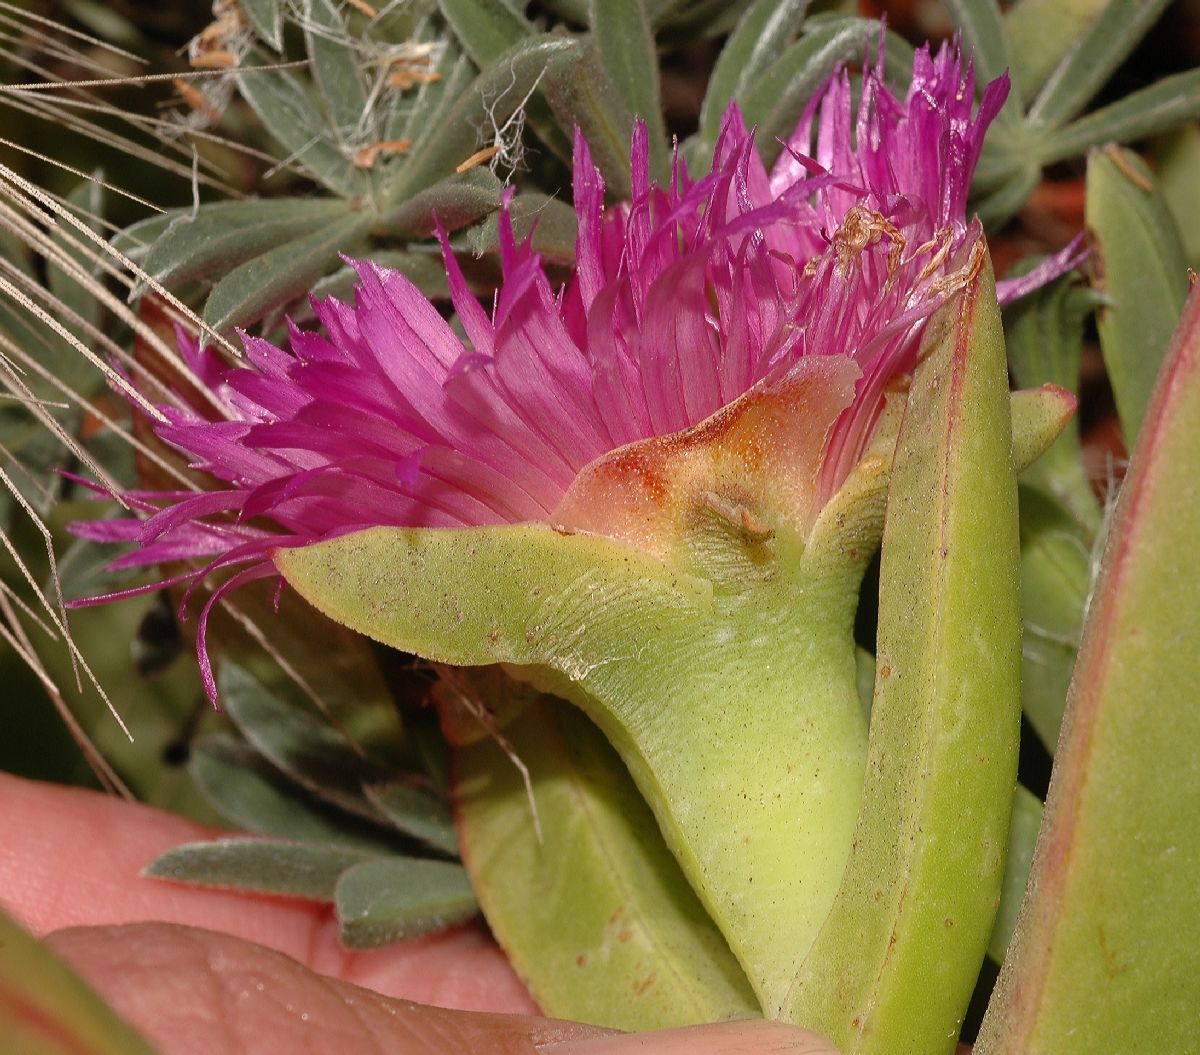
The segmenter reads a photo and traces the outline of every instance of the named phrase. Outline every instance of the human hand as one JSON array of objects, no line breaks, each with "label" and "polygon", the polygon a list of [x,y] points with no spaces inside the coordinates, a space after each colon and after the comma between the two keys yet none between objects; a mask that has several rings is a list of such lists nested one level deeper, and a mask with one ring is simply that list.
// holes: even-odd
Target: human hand
[{"label": "human hand", "polygon": [[620,1055],[627,1052],[837,1055],[828,1043],[807,1032],[767,1022],[732,1023],[634,1036],[537,1017],[537,1009],[482,926],[462,927],[442,935],[367,952],[348,952],[339,945],[333,919],[326,906],[289,899],[260,897],[174,885],[141,877],[143,867],[166,848],[216,834],[188,820],[86,791],[33,783],[0,773],[0,901],[10,914],[53,947],[165,1055],[272,1055],[277,1051],[340,1055],[358,1051],[403,1054],[430,1051],[572,1055]]}]

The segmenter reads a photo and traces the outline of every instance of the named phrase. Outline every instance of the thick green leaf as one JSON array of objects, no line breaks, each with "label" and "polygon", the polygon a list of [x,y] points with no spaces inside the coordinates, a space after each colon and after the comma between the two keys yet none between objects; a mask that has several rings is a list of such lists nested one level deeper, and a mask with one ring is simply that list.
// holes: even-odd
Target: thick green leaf
[{"label": "thick green leaf", "polygon": [[459,845],[449,804],[443,795],[409,783],[395,781],[389,783],[366,786],[365,791],[369,800],[374,803],[383,818],[397,830],[451,856],[459,856]]},{"label": "thick green leaf", "polygon": [[222,273],[279,245],[311,231],[314,226],[347,215],[351,209],[345,201],[304,198],[285,198],[219,202],[204,205],[192,216],[188,210],[174,210],[169,218],[170,222],[156,238],[145,255],[142,267],[155,279],[164,284],[178,283]]},{"label": "thick green leaf", "polygon": [[273,48],[277,51],[283,50],[282,22],[282,0],[238,0],[238,6],[255,32]]},{"label": "thick green leaf", "polygon": [[1046,82],[1029,112],[1029,123],[1049,129],[1059,129],[1082,111],[1157,20],[1169,0],[1110,0],[1098,16],[1090,22]]},{"label": "thick green leaf", "polygon": [[396,182],[388,191],[391,200],[397,203],[434,182],[447,177],[485,142],[490,143],[495,133],[525,102],[526,98],[543,79],[552,60],[576,53],[578,45],[571,39],[541,33],[527,38],[505,52],[478,75],[474,82],[454,95],[443,95],[443,104],[429,118],[425,133],[415,142],[408,160]]},{"label": "thick green leaf", "polygon": [[722,117],[731,101],[742,96],[748,86],[778,58],[786,45],[803,22],[810,0],[755,0],[746,9],[719,55],[707,87],[700,117],[700,135],[709,146],[716,142]]},{"label": "thick green leaf", "polygon": [[94,991],[53,954],[0,911],[0,1033],[5,1051],[11,1055],[155,1055],[154,1050],[134,1029],[116,1015]]},{"label": "thick green leaf", "polygon": [[1082,643],[1031,875],[1030,889],[975,1049],[977,1055],[1106,1055],[1113,1052],[1181,1052],[1195,1049],[1195,1009],[1200,1006],[1200,919],[1196,912],[1196,878],[1200,871],[1200,770],[1196,756],[1200,725],[1194,686],[1200,681],[1200,579],[1193,553],[1200,526],[1200,292],[1193,291],[1172,344],[1119,497]]},{"label": "thick green leaf", "polygon": [[[1005,310],[1007,352],[1015,381],[1024,388],[1050,383],[1077,394],[1080,386],[1085,321],[1099,300],[1093,290],[1078,285],[1073,277],[1067,276],[1022,298]],[[1090,484],[1084,472],[1078,422],[1071,422],[1049,450],[1025,471],[1023,482],[1036,485],[1052,494],[1071,511],[1090,540],[1099,528],[1100,511]],[[1037,261],[1029,261],[1027,265],[1010,272],[1011,277],[1029,270]]]},{"label": "thick green leaf", "polygon": [[541,1007],[547,1014],[630,1030],[663,1028],[759,1014],[758,1006],[741,969],[667,850],[653,817],[620,760],[599,731],[576,709],[544,698],[503,729],[508,747],[527,769],[532,787],[532,801],[520,772],[502,747],[489,738],[454,752],[455,804],[463,835],[464,854],[489,925]]},{"label": "thick green leaf", "polygon": [[427,237],[435,231],[438,220],[446,230],[455,230],[499,209],[503,186],[498,178],[487,168],[477,168],[443,179],[408,198],[399,207],[380,219],[379,227],[404,238],[417,239]]},{"label": "thick green leaf", "polygon": [[1001,898],[988,948],[988,956],[997,964],[1002,964],[1015,929],[1018,914],[1028,883],[1035,845],[1043,815],[1043,805],[1040,799],[1022,785],[1018,784],[1014,796]]},{"label": "thick green leaf", "polygon": [[283,841],[260,838],[230,838],[180,845],[157,857],[144,871],[146,876],[200,886],[249,891],[321,901],[332,901],[339,877],[347,869],[372,859],[372,854],[339,845]]},{"label": "thick green leaf", "polygon": [[1006,360],[990,267],[985,265],[970,286],[930,322],[923,358],[913,380],[895,458],[883,541],[876,683],[865,789],[852,850],[836,901],[790,992],[785,1017],[828,1036],[844,1052],[952,1052],[988,941],[1001,889],[1019,736],[1020,640],[1016,487],[1011,459]]},{"label": "thick green leaf", "polygon": [[336,263],[338,252],[352,251],[369,230],[374,217],[364,211],[343,216],[319,225],[313,232],[284,243],[234,268],[215,285],[204,306],[203,319],[213,329],[223,333],[256,322],[269,312],[308,292],[316,281]]},{"label": "thick green leaf", "polygon": [[1149,137],[1200,117],[1200,70],[1189,70],[1160,80],[1078,120],[1052,135],[1041,137],[1038,157],[1044,165],[1081,155],[1091,148],[1114,142],[1124,142]]},{"label": "thick green leaf", "polygon": [[243,742],[223,733],[206,738],[194,748],[189,764],[190,771],[204,795],[227,821],[254,833],[295,841],[337,844],[373,853],[390,853],[399,849],[399,841],[389,837],[386,831],[365,824],[359,819],[313,803],[299,785],[291,782]]},{"label": "thick green leaf", "polygon": [[433,933],[467,921],[478,913],[478,905],[466,873],[460,865],[442,861],[415,858],[389,857],[365,862],[349,869],[338,882],[335,894],[335,904],[342,944],[351,949],[368,948]]},{"label": "thick green leaf", "polygon": [[1091,540],[1078,521],[1058,500],[1036,487],[1020,487],[1021,565],[1023,625],[1022,664],[1022,710],[1049,753],[1054,753],[1089,596],[1092,575]]},{"label": "thick green leaf", "polygon": [[[670,173],[667,137],[662,114],[658,61],[654,38],[644,0],[592,0],[590,24],[602,65],[630,115],[645,122],[649,139],[650,174],[665,186]],[[628,140],[632,130],[631,126],[623,137]]]},{"label": "thick green leaf", "polygon": [[218,680],[221,702],[246,739],[268,760],[300,785],[327,801],[354,814],[376,821],[381,819],[378,811],[366,801],[362,789],[364,784],[383,782],[395,776],[386,767],[355,752],[348,741],[328,724],[274,696],[241,667],[226,662],[221,668]]},{"label": "thick green leaf", "polygon": [[283,146],[285,156],[292,158],[335,193],[351,199],[363,190],[364,182],[349,156],[338,147],[334,133],[319,112],[318,105],[300,81],[287,70],[262,71],[256,68],[267,64],[260,57],[252,55],[245,59],[237,76],[239,91],[259,116],[265,129]]},{"label": "thick green leaf", "polygon": [[[533,232],[533,248],[549,262],[570,266],[574,264],[577,229],[577,221],[574,209],[560,199],[535,192],[527,192],[514,197],[509,208],[515,236],[521,241]],[[474,251],[479,254],[493,250],[499,245],[499,229],[498,216],[492,215],[475,230],[471,240]]]},{"label": "thick green leaf", "polygon": [[360,131],[367,111],[367,95],[354,43],[338,5],[331,0],[305,0],[305,38],[312,75],[324,105],[328,127],[332,129],[337,140],[349,153],[348,144],[361,143]]},{"label": "thick green leaf", "polygon": [[578,127],[587,141],[593,161],[601,172],[609,195],[618,199],[627,199],[631,192],[630,167],[630,130],[633,124],[633,116],[603,67],[595,44],[589,40],[581,49],[555,58],[548,66],[542,87],[545,95],[560,125],[564,127]]},{"label": "thick green leaf", "polygon": [[1087,175],[1086,218],[1094,237],[1093,257],[1098,287],[1107,302],[1098,312],[1100,342],[1128,448],[1133,448],[1154,382],[1186,298],[1188,283],[1186,262],[1175,223],[1144,162],[1130,151],[1114,147],[1090,156]]},{"label": "thick green leaf", "polygon": [[1008,38],[1014,87],[1022,103],[1027,103],[1106,5],[1109,0],[1016,0],[1004,14],[1004,34]]},{"label": "thick green leaf", "polygon": [[1200,197],[1194,193],[1194,188],[1200,185],[1200,124],[1192,122],[1159,139],[1154,148],[1155,169],[1163,196],[1174,218],[1183,243],[1188,264],[1194,269],[1200,268]]}]

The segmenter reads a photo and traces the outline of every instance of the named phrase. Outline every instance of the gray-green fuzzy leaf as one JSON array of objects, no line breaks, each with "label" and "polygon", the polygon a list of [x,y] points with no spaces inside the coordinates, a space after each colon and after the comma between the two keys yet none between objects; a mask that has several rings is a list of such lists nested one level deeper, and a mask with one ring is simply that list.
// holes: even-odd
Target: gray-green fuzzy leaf
[{"label": "gray-green fuzzy leaf", "polygon": [[1114,142],[1127,142],[1161,133],[1200,116],[1200,70],[1190,70],[1160,80],[1074,122],[1055,134],[1042,138],[1039,156],[1043,163],[1047,164],[1080,155],[1092,147]]},{"label": "gray-green fuzzy leaf", "polygon": [[809,5],[809,0],[755,0],[744,12],[721,52],[709,81],[700,116],[700,134],[709,145],[715,143],[723,115],[730,101],[741,96],[749,84],[778,58],[784,47],[802,24]]},{"label": "gray-green fuzzy leaf", "polygon": [[[969,47],[976,67],[979,84],[985,84],[1003,75],[1013,63],[997,0],[943,0]],[[1018,115],[1016,106],[1006,106],[1001,112],[1001,121],[1017,119]]]},{"label": "gray-green fuzzy leaf", "polygon": [[340,876],[348,869],[372,859],[370,854],[340,846],[250,838],[225,838],[207,842],[189,843],[174,848],[156,858],[145,870],[147,876],[202,886],[250,891],[322,901],[333,901]]},{"label": "gray-green fuzzy leaf", "polygon": [[386,784],[368,785],[365,789],[368,799],[373,802],[387,822],[399,831],[451,856],[459,857],[459,845],[449,804],[443,795],[408,783],[391,782]]},{"label": "gray-green fuzzy leaf", "polygon": [[[549,262],[567,265],[574,264],[577,221],[573,207],[558,198],[531,191],[515,196],[509,206],[515,237],[520,241],[533,232],[533,248]],[[473,232],[471,241],[476,254],[495,250],[499,241],[498,216],[492,215]]]},{"label": "gray-green fuzzy leaf", "polygon": [[578,127],[587,141],[593,161],[602,174],[609,194],[617,198],[627,198],[631,192],[629,144],[633,118],[620,94],[605,71],[594,43],[589,41],[578,51],[556,57],[547,67],[543,90],[560,126]]},{"label": "gray-green fuzzy leaf", "polygon": [[291,782],[246,744],[228,735],[218,734],[208,737],[195,747],[189,763],[189,770],[205,797],[229,822],[254,833],[296,841],[340,844],[351,848],[378,853],[389,853],[399,849],[398,841],[390,838],[384,830],[371,828],[357,819],[311,803],[301,786]]},{"label": "gray-green fuzzy leaf", "polygon": [[1026,718],[1050,755],[1055,752],[1091,587],[1091,542],[1077,519],[1061,503],[1037,487],[1022,485],[1019,490],[1021,544],[1022,662],[1022,707]]},{"label": "gray-green fuzzy leaf", "polygon": [[165,284],[204,278],[225,271],[312,230],[313,225],[349,214],[349,204],[343,201],[301,198],[218,202],[204,205],[192,217],[187,210],[175,210],[145,256],[143,267],[156,280]]},{"label": "gray-green fuzzy leaf", "polygon": [[827,23],[801,37],[755,81],[742,97],[742,110],[748,125],[758,125],[758,147],[768,164],[780,149],[775,137],[785,138],[791,134],[805,104],[839,63],[862,57],[863,46],[879,31],[878,23],[866,19],[848,18]]},{"label": "gray-green fuzzy leaf", "polygon": [[1014,82],[1014,88],[1023,103],[1028,102],[1104,7],[1108,0],[1019,0],[1009,6],[1004,15],[1004,31],[1008,39],[1012,65],[1010,72]]},{"label": "gray-green fuzzy leaf", "polygon": [[282,29],[282,5],[280,0],[239,0],[238,5],[253,30],[276,51],[281,51],[283,46]]},{"label": "gray-green fuzzy leaf", "polygon": [[398,107],[388,124],[387,135],[391,139],[410,138],[414,144],[413,150],[418,153],[423,149],[423,145],[437,130],[440,117],[457,100],[476,74],[475,65],[453,37],[446,38],[444,26],[439,22],[425,30],[418,39],[422,43],[441,43],[440,56],[433,71],[438,77],[413,89],[412,102],[406,107]]},{"label": "gray-green fuzzy leaf", "polygon": [[285,704],[266,690],[243,669],[227,662],[221,669],[218,680],[221,700],[231,718],[248,741],[268,760],[300,785],[341,808],[374,821],[381,819],[378,811],[367,802],[362,791],[363,784],[386,781],[394,776],[387,768],[358,754],[346,739],[330,726],[296,707]]},{"label": "gray-green fuzzy leaf", "polygon": [[533,25],[502,0],[439,0],[439,9],[477,66],[482,68],[535,31]]},{"label": "gray-green fuzzy leaf", "polygon": [[[476,65],[482,68],[494,61],[508,49],[514,47],[535,32],[535,27],[512,5],[500,0],[440,0],[439,6],[443,15],[465,47]],[[525,106],[527,123],[554,153],[565,160],[570,160],[571,146],[568,136],[570,129],[559,129],[544,99],[536,93]]]},{"label": "gray-green fuzzy leaf", "polygon": [[349,157],[334,144],[331,130],[321,115],[317,105],[300,81],[288,71],[256,71],[258,67],[266,64],[254,55],[247,57],[237,77],[239,91],[259,116],[266,130],[283,146],[285,155],[291,158],[337,194],[351,198],[363,188],[363,181]]},{"label": "gray-green fuzzy leaf", "polygon": [[[1051,383],[1078,394],[1083,354],[1084,323],[1098,302],[1096,293],[1068,276],[1018,301],[1005,311],[1006,339],[1011,368],[1018,387],[1031,388]],[[1021,479],[1045,489],[1066,506],[1091,538],[1099,527],[1099,507],[1083,469],[1078,420],[1071,422],[1047,452],[1025,471]]]},{"label": "gray-green fuzzy leaf", "polygon": [[220,332],[255,323],[274,308],[280,307],[309,290],[318,278],[335,264],[338,252],[351,251],[368,232],[373,218],[367,213],[356,213],[340,217],[320,226],[310,234],[282,244],[236,267],[216,284],[204,306],[203,317],[208,326]]},{"label": "gray-green fuzzy leaf", "polygon": [[401,200],[434,182],[454,174],[455,168],[472,154],[523,105],[527,97],[541,81],[552,59],[577,52],[575,40],[545,34],[530,37],[507,51],[478,76],[470,86],[456,96],[445,96],[449,105],[431,117],[430,132],[414,145],[410,158],[395,186],[388,190],[394,200]]},{"label": "gray-green fuzzy leaf", "polygon": [[1111,0],[1098,17],[1089,25],[1047,81],[1030,110],[1029,122],[1046,128],[1057,129],[1080,113],[1155,22],[1169,0]]},{"label": "gray-green fuzzy leaf", "polygon": [[379,222],[388,231],[409,239],[420,239],[432,234],[438,222],[447,230],[455,230],[471,223],[499,208],[503,186],[498,178],[486,168],[475,168],[464,173],[450,176],[415,194]]},{"label": "gray-green fuzzy leaf", "polygon": [[630,114],[646,123],[649,143],[651,175],[664,184],[667,180],[669,167],[666,132],[663,120],[657,57],[653,33],[644,0],[592,0],[591,27],[602,64]]},{"label": "gray-green fuzzy leaf", "polygon": [[306,0],[305,37],[313,79],[322,98],[329,124],[342,146],[354,142],[367,108],[367,96],[358,62],[344,18],[332,0]]},{"label": "gray-green fuzzy leaf", "polygon": [[469,920],[478,912],[478,905],[466,873],[459,864],[427,859],[392,857],[362,863],[344,873],[337,884],[335,902],[342,944],[351,949],[367,948],[432,933]]}]

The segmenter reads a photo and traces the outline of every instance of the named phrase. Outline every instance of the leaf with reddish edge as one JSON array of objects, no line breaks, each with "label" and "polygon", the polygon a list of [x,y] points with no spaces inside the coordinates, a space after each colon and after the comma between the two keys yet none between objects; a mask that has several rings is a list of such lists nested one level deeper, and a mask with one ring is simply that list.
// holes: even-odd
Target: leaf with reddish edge
[{"label": "leaf with reddish edge", "polygon": [[154,1050],[88,986],[43,946],[0,912],[0,1035],[6,1052],[40,1055],[155,1055]]},{"label": "leaf with reddish edge", "polygon": [[1200,871],[1200,767],[1197,763],[1200,723],[1194,688],[1200,679],[1200,580],[1193,553],[1200,532],[1200,293],[1193,290],[1154,391],[1117,505],[1073,680],[1028,895],[976,1048],[978,1055],[1191,1051],[1196,1045],[1196,1010],[1200,1005],[1200,925],[1196,910],[1196,878]]},{"label": "leaf with reddish edge", "polygon": [[876,682],[863,804],[839,894],[781,1009],[784,1017],[829,1036],[843,1053],[952,1052],[988,941],[1000,895],[1016,771],[1020,705],[1017,511],[1004,345],[990,267],[984,262],[970,286],[932,319],[898,439],[883,540]]}]

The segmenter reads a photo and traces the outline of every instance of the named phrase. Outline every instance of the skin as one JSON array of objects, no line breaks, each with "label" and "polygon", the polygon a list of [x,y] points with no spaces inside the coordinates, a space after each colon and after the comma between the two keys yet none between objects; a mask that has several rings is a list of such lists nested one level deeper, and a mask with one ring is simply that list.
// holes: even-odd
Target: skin
[{"label": "skin", "polygon": [[342,1055],[349,1051],[399,1055],[443,1051],[475,1051],[497,1055],[619,1055],[633,1053],[708,1055],[837,1055],[833,1047],[812,1033],[769,1022],[730,1023],[650,1034],[628,1035],[543,1018],[482,926],[463,927],[436,937],[356,954],[340,949],[328,908],[301,901],[201,890],[143,878],[140,870],[162,850],[217,833],[185,819],[83,790],[33,783],[0,773],[0,906],[69,962],[164,1055],[265,1055],[279,1051]]}]

